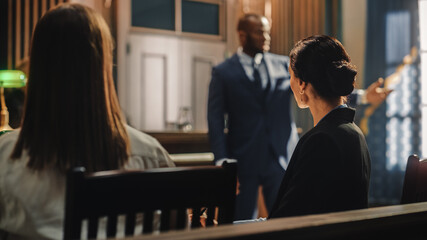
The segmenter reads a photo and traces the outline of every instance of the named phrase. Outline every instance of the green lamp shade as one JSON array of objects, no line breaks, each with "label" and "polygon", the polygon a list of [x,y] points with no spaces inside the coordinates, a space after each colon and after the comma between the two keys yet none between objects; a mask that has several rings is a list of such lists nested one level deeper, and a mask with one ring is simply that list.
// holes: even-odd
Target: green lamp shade
[{"label": "green lamp shade", "polygon": [[27,80],[25,75],[22,71],[16,70],[0,70],[0,87],[7,88],[15,88],[24,87],[26,84],[26,80]]}]

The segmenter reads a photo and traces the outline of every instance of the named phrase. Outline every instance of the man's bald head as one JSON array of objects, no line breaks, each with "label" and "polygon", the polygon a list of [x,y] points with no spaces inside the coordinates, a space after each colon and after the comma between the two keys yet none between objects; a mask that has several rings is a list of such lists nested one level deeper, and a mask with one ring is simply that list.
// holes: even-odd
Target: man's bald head
[{"label": "man's bald head", "polygon": [[250,13],[246,14],[240,18],[238,24],[237,29],[239,36],[240,43],[243,48],[243,52],[253,57],[257,53],[259,53],[270,50],[270,25],[266,17],[258,14]]},{"label": "man's bald head", "polygon": [[252,13],[248,13],[241,17],[239,20],[237,28],[237,31],[242,31],[247,32],[250,30],[251,26],[251,22],[261,22],[263,17],[263,16],[258,14]]}]

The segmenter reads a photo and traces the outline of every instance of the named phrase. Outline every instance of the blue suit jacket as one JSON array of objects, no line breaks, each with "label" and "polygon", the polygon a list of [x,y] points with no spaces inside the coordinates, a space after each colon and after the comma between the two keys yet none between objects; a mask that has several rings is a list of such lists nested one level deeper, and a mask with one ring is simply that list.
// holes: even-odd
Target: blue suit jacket
[{"label": "blue suit jacket", "polygon": [[[216,159],[229,158],[237,159],[239,177],[247,174],[252,175],[260,172],[269,160],[278,161],[278,156],[285,156],[288,160],[298,140],[296,128],[291,115],[291,102],[292,92],[290,88],[290,76],[288,71],[289,57],[265,53],[264,58],[270,80],[276,83],[272,92],[264,99],[252,81],[249,80],[236,54],[217,66],[213,68],[209,90],[208,107],[208,122],[211,147]],[[228,133],[224,133],[225,123],[224,115],[228,115]]]}]

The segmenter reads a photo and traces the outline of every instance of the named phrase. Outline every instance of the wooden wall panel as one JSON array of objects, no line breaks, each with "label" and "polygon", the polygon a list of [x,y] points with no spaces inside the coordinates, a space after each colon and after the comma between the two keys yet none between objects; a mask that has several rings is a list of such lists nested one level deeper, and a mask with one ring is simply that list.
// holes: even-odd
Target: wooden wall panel
[{"label": "wooden wall panel", "polygon": [[[279,54],[288,55],[294,44],[299,40],[308,36],[318,34],[325,34],[325,14],[326,0],[271,0],[272,18],[272,28],[271,33],[272,39],[271,48],[271,52]],[[334,11],[338,11],[337,7]]]},{"label": "wooden wall panel", "polygon": [[264,15],[265,11],[265,0],[240,0],[241,6],[242,7],[238,15],[241,16],[246,13],[255,13],[259,14]]},{"label": "wooden wall panel", "polygon": [[272,0],[272,6],[271,39],[271,52],[284,55],[288,55],[289,51],[293,45],[293,33],[292,29],[293,23],[293,0]]},{"label": "wooden wall panel", "polygon": [[20,65],[21,61],[21,50],[22,52],[21,45],[21,40],[22,42],[21,35],[21,26],[22,28],[21,21],[21,9],[22,5],[21,4],[21,0],[16,0],[16,7],[15,11],[16,11],[15,17],[16,15],[15,22],[16,22],[15,29],[15,65],[16,67]]},{"label": "wooden wall panel", "polygon": [[13,13],[12,0],[8,0],[8,31],[7,29],[8,34],[8,38],[7,43],[8,47],[7,62],[8,69],[12,69],[13,67],[13,49],[12,45],[13,37],[12,25],[13,19]]},{"label": "wooden wall panel", "polygon": [[68,0],[57,0],[59,1],[51,0],[8,0],[8,31],[7,29],[8,37],[8,42],[7,65],[8,69],[20,69],[27,73],[28,60],[30,52],[31,37],[38,20],[48,10],[48,6],[52,8],[61,3],[70,1]]},{"label": "wooden wall panel", "polygon": [[30,27],[31,29],[30,22],[30,0],[25,0],[25,10],[24,8],[25,14],[24,18],[25,20],[23,24],[24,30],[24,47],[23,52],[25,57],[28,56],[29,56],[30,35]]}]

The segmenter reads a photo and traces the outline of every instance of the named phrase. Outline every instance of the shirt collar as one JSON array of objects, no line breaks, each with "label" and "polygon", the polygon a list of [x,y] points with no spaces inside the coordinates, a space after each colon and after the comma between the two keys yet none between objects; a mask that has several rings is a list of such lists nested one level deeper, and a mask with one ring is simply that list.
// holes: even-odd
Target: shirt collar
[{"label": "shirt collar", "polygon": [[241,47],[239,47],[237,51],[237,54],[241,63],[247,65],[252,65],[253,59],[252,57],[243,52],[243,48]]},{"label": "shirt collar", "polygon": [[328,115],[333,111],[337,109],[344,108],[348,108],[347,104],[344,104],[340,105],[336,107],[329,112],[323,117],[322,117],[316,125],[316,126]]}]

